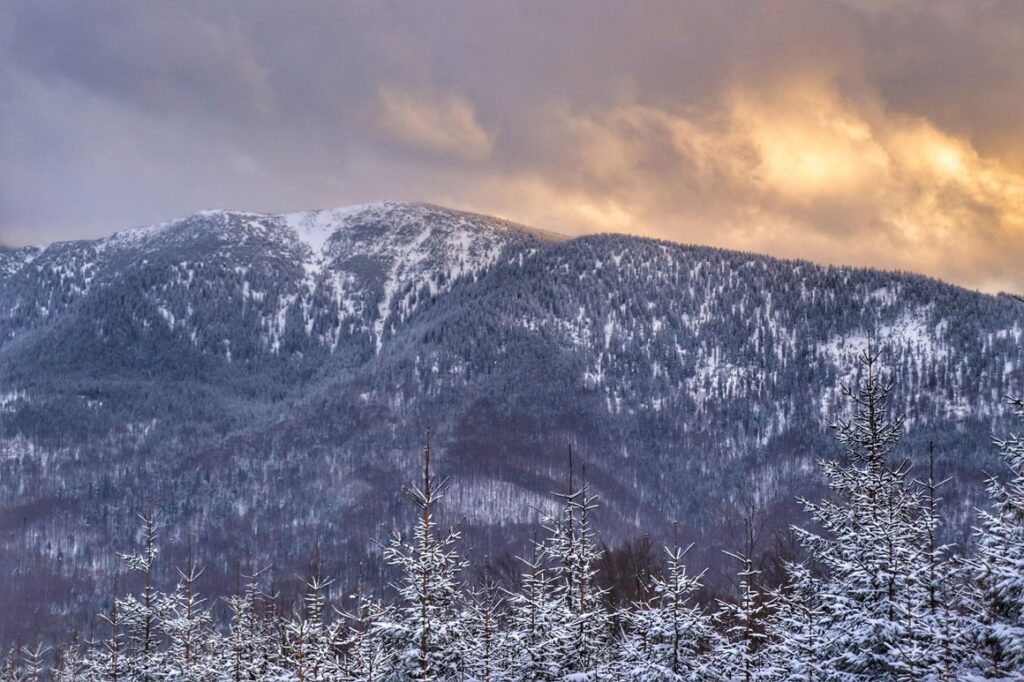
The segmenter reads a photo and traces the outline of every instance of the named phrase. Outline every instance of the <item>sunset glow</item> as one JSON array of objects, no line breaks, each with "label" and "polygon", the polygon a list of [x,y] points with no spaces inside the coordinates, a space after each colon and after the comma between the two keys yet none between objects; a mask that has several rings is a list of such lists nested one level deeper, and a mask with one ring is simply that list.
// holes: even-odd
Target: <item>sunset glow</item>
[{"label": "sunset glow", "polygon": [[[1024,71],[1024,7],[1017,2],[787,2],[647,3],[643,12],[616,5],[514,3],[491,7],[453,2],[418,8],[325,4],[298,17],[281,7],[202,6],[180,11],[125,7],[117,29],[93,14],[35,3],[12,3],[0,9],[5,69],[0,85],[0,240],[13,245],[95,236],[212,206],[261,211],[281,211],[389,199],[422,200],[499,216],[567,234],[613,231],[846,264],[914,270],[987,291],[1024,289]],[[278,45],[280,35],[292,36],[303,49]]]}]

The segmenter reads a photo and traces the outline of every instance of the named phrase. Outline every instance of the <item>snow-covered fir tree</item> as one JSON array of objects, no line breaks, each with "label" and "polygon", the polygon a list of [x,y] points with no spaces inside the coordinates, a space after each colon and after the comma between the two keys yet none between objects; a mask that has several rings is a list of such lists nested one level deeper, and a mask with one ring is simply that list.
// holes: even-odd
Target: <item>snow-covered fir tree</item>
[{"label": "snow-covered fir tree", "polygon": [[564,655],[570,635],[568,628],[571,622],[565,601],[559,597],[553,572],[546,567],[537,540],[531,559],[521,559],[526,568],[521,581],[521,588],[508,596],[510,628],[509,647],[509,675],[512,679],[548,682],[561,679],[565,672]]},{"label": "snow-covered fir tree", "polygon": [[142,524],[143,545],[140,552],[120,554],[121,558],[128,570],[142,575],[144,583],[140,598],[130,595],[117,599],[117,610],[127,646],[125,659],[129,675],[144,681],[156,679],[163,668],[160,634],[158,629],[160,596],[154,582],[155,563],[159,552],[157,544],[157,522],[155,512],[151,510],[138,516]]},{"label": "snow-covered fir tree", "polygon": [[509,634],[505,614],[504,601],[497,585],[492,581],[487,581],[481,586],[470,591],[462,616],[466,634],[466,659],[465,670],[468,678],[482,682],[503,682],[510,679],[507,674],[509,653],[508,644]]},{"label": "snow-covered fir tree", "polygon": [[568,492],[559,496],[563,503],[560,515],[547,520],[546,526],[549,536],[543,546],[543,554],[548,561],[554,582],[557,600],[565,606],[560,612],[563,616],[562,628],[565,635],[563,642],[562,665],[565,670],[581,674],[598,675],[609,647],[609,617],[603,602],[604,591],[596,584],[597,562],[601,555],[592,523],[591,512],[597,508],[597,498],[590,491],[589,485],[585,480],[579,489],[575,489],[572,454],[570,450]]},{"label": "snow-covered fir tree", "polygon": [[87,662],[83,655],[83,650],[76,634],[72,637],[72,641],[67,644],[60,653],[52,677],[55,682],[73,682],[81,678],[87,667]]},{"label": "snow-covered fir tree", "polygon": [[625,630],[620,648],[619,674],[625,679],[674,681],[696,678],[707,674],[705,653],[709,649],[712,638],[712,624],[704,609],[694,601],[694,594],[701,586],[701,575],[689,575],[684,560],[688,548],[666,548],[666,565],[664,575],[652,577],[651,598],[624,610],[621,617],[625,624]]},{"label": "snow-covered fir tree", "polygon": [[165,673],[184,682],[208,680],[215,674],[209,665],[209,659],[204,649],[211,640],[212,618],[203,598],[197,592],[196,583],[204,571],[195,564],[190,540],[186,568],[177,570],[179,582],[174,591],[160,598],[157,609],[162,615],[160,626],[166,637]]},{"label": "snow-covered fir tree", "polygon": [[265,611],[269,600],[261,586],[261,576],[267,569],[255,570],[247,576],[244,591],[225,599],[230,618],[227,635],[222,638],[215,635],[212,649],[217,655],[217,668],[221,677],[236,682],[243,680],[273,679],[282,672],[280,650],[276,643],[274,628]]},{"label": "snow-covered fir tree", "polygon": [[948,480],[937,480],[935,472],[936,457],[933,446],[929,443],[928,476],[916,482],[922,493],[923,507],[920,519],[923,524],[926,542],[914,574],[920,580],[923,600],[908,600],[903,612],[911,618],[909,636],[898,646],[900,653],[899,664],[904,678],[948,680],[955,679],[966,652],[965,647],[966,622],[961,607],[963,600],[963,561],[952,553],[952,545],[941,541],[940,489]]},{"label": "snow-covered fir tree", "polygon": [[117,583],[115,579],[113,586],[113,592],[109,612],[100,615],[101,620],[105,623],[108,629],[108,634],[99,647],[95,648],[92,655],[88,660],[89,668],[95,674],[111,680],[119,680],[128,675],[129,667],[126,658],[125,643],[122,626],[120,608],[120,603],[116,596],[117,590]]},{"label": "snow-covered fir tree", "polygon": [[755,528],[756,522],[753,512],[747,512],[742,519],[743,532],[742,547],[738,552],[725,552],[739,563],[737,593],[734,601],[717,600],[720,606],[716,619],[720,625],[719,633],[710,654],[713,674],[721,679],[731,677],[742,682],[752,682],[757,676],[762,664],[762,646],[764,639],[764,621],[767,611],[764,598],[756,583],[760,572],[754,565]]},{"label": "snow-covered fir tree", "polygon": [[[1007,678],[1024,679],[1024,437],[1015,435],[1005,440],[997,441],[1010,474],[1007,481],[992,476],[987,485],[991,508],[982,512],[973,559],[970,563],[971,578],[972,634],[972,668],[981,677],[997,679]],[[1024,420],[1024,401],[1016,397],[1011,403],[1018,417]]]},{"label": "snow-covered fir tree", "polygon": [[827,604],[828,597],[823,591],[822,581],[814,577],[805,564],[791,563],[786,566],[787,583],[770,595],[771,612],[765,621],[765,641],[759,678],[771,680],[791,680],[795,682],[812,682],[828,680],[828,653],[831,649]]},{"label": "snow-covered fir tree", "polygon": [[443,534],[437,532],[434,509],[443,496],[445,482],[436,480],[430,471],[431,447],[429,435],[423,451],[423,474],[421,486],[408,487],[407,493],[419,512],[414,534],[410,539],[397,531],[393,532],[391,541],[384,549],[384,560],[401,571],[401,577],[396,586],[400,603],[397,608],[389,612],[394,618],[380,620],[373,630],[387,639],[395,649],[396,674],[403,679],[426,680],[457,679],[465,670],[465,632],[460,619],[459,606],[461,589],[460,576],[465,562],[457,556],[455,546],[460,536],[457,528]]},{"label": "snow-covered fir tree", "polygon": [[907,479],[907,463],[895,463],[891,456],[901,437],[903,417],[888,417],[888,399],[894,385],[879,375],[877,354],[869,350],[861,355],[864,377],[858,388],[842,387],[856,411],[851,420],[838,419],[832,425],[838,441],[846,448],[845,461],[825,461],[821,463],[832,498],[818,503],[804,503],[823,533],[797,529],[810,557],[828,573],[821,587],[829,597],[824,607],[827,621],[825,675],[830,678],[877,680],[895,679],[911,670],[917,670],[913,652],[922,644],[914,640],[925,633],[915,626],[927,602],[926,579],[928,535],[919,492]]},{"label": "snow-covered fir tree", "polygon": [[391,678],[394,665],[394,652],[385,639],[380,636],[379,624],[394,622],[396,616],[391,611],[391,607],[380,603],[366,594],[360,588],[354,596],[356,607],[353,613],[343,613],[346,623],[340,634],[340,649],[345,653],[340,663],[339,680],[346,682],[383,682]]},{"label": "snow-covered fir tree", "polygon": [[22,668],[19,682],[42,682],[48,677],[49,667],[47,657],[51,647],[45,645],[37,641],[34,645],[22,647],[21,651],[22,659]]},{"label": "snow-covered fir tree", "polygon": [[315,561],[313,573],[308,580],[303,581],[304,593],[301,609],[286,622],[284,629],[284,647],[288,666],[298,679],[311,682],[320,682],[337,679],[338,673],[336,649],[339,639],[338,626],[324,622],[325,594],[333,581],[323,578],[320,574],[319,561]]}]

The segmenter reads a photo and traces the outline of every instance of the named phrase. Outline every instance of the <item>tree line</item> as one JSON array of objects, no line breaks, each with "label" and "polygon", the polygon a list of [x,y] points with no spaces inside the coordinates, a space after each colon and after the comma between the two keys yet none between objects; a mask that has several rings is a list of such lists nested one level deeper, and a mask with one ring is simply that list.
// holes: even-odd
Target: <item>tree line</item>
[{"label": "tree line", "polygon": [[[971,545],[961,551],[941,539],[941,486],[932,466],[918,477],[898,455],[903,422],[888,405],[893,383],[879,371],[878,355],[869,350],[860,357],[864,370],[858,385],[842,388],[853,415],[829,424],[844,456],[819,463],[829,494],[821,501],[802,501],[810,522],[793,529],[803,555],[785,563],[781,584],[768,587],[754,558],[755,521],[744,514],[740,544],[729,554],[736,566],[736,591],[708,603],[697,598],[703,578],[686,567],[686,547],[666,546],[661,569],[633,573],[640,587],[627,603],[615,603],[597,576],[603,553],[592,518],[599,500],[570,464],[568,486],[526,556],[518,557],[520,577],[515,586],[468,578],[471,564],[459,554],[460,530],[439,528],[435,511],[444,498],[445,482],[432,473],[430,435],[422,452],[422,479],[404,490],[416,515],[411,535],[396,530],[381,544],[383,556],[397,577],[388,596],[357,586],[344,610],[330,605],[331,583],[315,562],[304,582],[302,602],[285,610],[268,590],[261,571],[253,571],[240,591],[224,600],[229,617],[222,622],[195,587],[202,570],[189,555],[171,591],[160,591],[152,579],[159,554],[157,519],[152,512],[142,515],[142,547],[121,557],[126,569],[142,577],[140,593],[116,597],[102,617],[105,634],[89,641],[65,642],[56,654],[40,644],[11,651],[0,668],[0,680],[183,680],[376,681],[409,680],[549,681],[620,680],[897,680],[1024,679],[1024,437],[1013,436],[995,441],[1010,475],[987,480],[988,507],[980,512]],[[1009,398],[1015,414],[1024,422],[1024,400]]]}]

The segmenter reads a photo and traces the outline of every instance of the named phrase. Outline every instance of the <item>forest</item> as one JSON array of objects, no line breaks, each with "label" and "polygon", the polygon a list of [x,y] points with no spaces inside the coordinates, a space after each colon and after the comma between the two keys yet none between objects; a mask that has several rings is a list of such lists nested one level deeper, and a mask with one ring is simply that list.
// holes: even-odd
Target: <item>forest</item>
[{"label": "forest", "polygon": [[[1001,466],[990,437],[1014,428],[1002,396],[1024,387],[1021,305],[1008,296],[989,296],[907,273],[836,267],[617,235],[548,240],[489,218],[428,205],[391,204],[311,213],[330,237],[314,251],[283,216],[227,212],[203,213],[101,239],[17,250],[18,265],[0,280],[0,348],[0,611],[22,615],[0,619],[0,650],[18,641],[60,641],[69,630],[95,639],[96,613],[135,533],[135,513],[156,509],[162,529],[155,581],[169,585],[189,553],[205,569],[196,587],[213,602],[237,589],[238,576],[266,563],[265,588],[290,602],[317,548],[326,574],[336,576],[331,605],[350,610],[343,586],[363,574],[376,590],[393,578],[374,540],[408,521],[403,497],[383,493],[419,476],[417,459],[427,424],[434,437],[434,466],[452,481],[435,516],[440,526],[459,525],[461,553],[502,562],[502,581],[514,582],[540,518],[558,512],[552,491],[565,491],[566,451],[570,445],[601,505],[597,518],[605,564],[649,541],[658,560],[663,544],[693,545],[686,562],[705,571],[700,595],[710,603],[736,580],[727,550],[741,543],[741,509],[751,500],[758,515],[758,552],[804,516],[796,497],[820,498],[825,490],[815,462],[835,452],[826,422],[850,414],[837,386],[859,380],[856,352],[875,342],[897,387],[889,401],[894,412],[906,415],[899,455],[924,471],[933,444],[936,477],[943,479],[943,541],[966,544],[977,508],[985,507],[984,478]],[[140,589],[136,575],[120,581],[121,591]]]},{"label": "forest", "polygon": [[[931,464],[925,472],[912,470],[899,449],[904,420],[888,403],[893,384],[871,349],[860,355],[863,371],[857,384],[842,387],[853,416],[830,423],[839,456],[818,463],[827,492],[822,500],[802,500],[806,522],[793,526],[794,550],[775,556],[782,570],[768,571],[755,553],[757,510],[738,509],[742,541],[727,553],[736,568],[732,594],[702,592],[702,573],[687,566],[687,547],[667,546],[657,558],[642,546],[610,563],[596,526],[601,506],[586,480],[585,468],[569,462],[567,485],[558,495],[558,512],[545,518],[512,581],[495,570],[475,570],[461,550],[459,528],[441,528],[436,517],[447,483],[432,472],[430,433],[422,452],[422,480],[402,490],[409,499],[409,533],[396,529],[379,544],[395,578],[382,588],[357,581],[345,584],[342,594],[314,556],[297,601],[283,602],[258,568],[241,577],[236,595],[208,602],[195,587],[203,569],[191,557],[175,570],[175,584],[155,584],[161,525],[154,510],[143,512],[139,548],[120,555],[124,573],[138,577],[139,591],[121,593],[116,579],[97,634],[87,639],[69,631],[66,642],[33,642],[10,649],[0,667],[2,682],[30,680],[481,680],[931,680],[1024,678],[1024,438],[1013,435],[995,439],[1005,470],[987,480],[987,507],[980,510],[971,541],[962,547],[942,540],[942,485]],[[1018,419],[1024,422],[1024,399],[1007,398]]]}]

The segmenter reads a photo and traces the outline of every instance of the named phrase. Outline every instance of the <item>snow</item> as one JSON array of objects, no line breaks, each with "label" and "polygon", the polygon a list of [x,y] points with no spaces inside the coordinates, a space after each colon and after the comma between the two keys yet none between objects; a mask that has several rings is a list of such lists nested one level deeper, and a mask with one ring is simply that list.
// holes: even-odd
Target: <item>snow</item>
[{"label": "snow", "polygon": [[321,257],[331,236],[340,228],[344,226],[346,219],[372,209],[374,205],[357,205],[343,208],[293,213],[281,216],[285,225],[293,231],[298,239],[308,247],[314,258]]},{"label": "snow", "polygon": [[[425,288],[433,295],[447,289],[460,278],[473,276],[498,260],[508,244],[527,235],[549,241],[565,237],[518,226],[505,220],[444,209],[425,204],[384,202],[276,215],[214,209],[152,225],[132,228],[86,244],[83,249],[63,250],[45,262],[44,268],[58,280],[59,289],[72,295],[61,301],[42,299],[35,303],[35,315],[45,317],[57,314],[107,280],[113,256],[133,251],[156,252],[166,249],[163,240],[186,227],[225,232],[228,243],[256,238],[275,249],[274,255],[293,261],[301,270],[301,277],[264,311],[267,292],[257,290],[246,268],[233,268],[240,275],[241,299],[259,304],[262,347],[275,353],[291,307],[298,306],[307,335],[318,334],[317,343],[334,349],[342,336],[368,323],[380,350],[392,314],[402,319],[415,312],[418,292]],[[171,298],[154,290],[150,301],[163,321],[195,340],[198,334],[191,326],[192,318],[167,303]],[[0,263],[0,276],[10,276],[48,251],[49,247],[27,247],[13,252]],[[384,277],[378,284],[334,264],[356,256],[382,268]],[[314,332],[317,317],[329,313],[313,306],[314,296],[322,290],[335,305],[340,322],[321,332]],[[175,266],[174,277],[164,285],[190,289],[197,272],[184,260]],[[366,307],[370,305],[377,315],[365,316]],[[354,226],[372,226],[367,230],[353,231]]]},{"label": "snow", "polygon": [[96,244],[98,254],[102,254],[106,250],[113,247],[118,248],[137,246],[167,232],[183,223],[188,218],[181,218],[170,221],[148,226],[137,227],[117,232],[108,238],[99,240]]},{"label": "snow", "polygon": [[8,407],[19,401],[24,400],[26,395],[24,390],[16,390],[12,391],[9,391],[5,393],[0,393],[0,412],[9,412]]},{"label": "snow", "polygon": [[[291,320],[324,345],[336,344],[341,330],[365,323],[359,330],[375,332],[378,352],[391,319],[414,314],[420,289],[438,293],[461,277],[473,277],[498,259],[508,242],[506,232],[460,215],[427,215],[420,207],[389,204],[237,220],[223,211],[204,214],[212,220],[229,220],[247,235],[265,235],[281,250],[270,255],[284,260],[286,277],[272,281],[266,292],[253,290],[267,282],[262,264],[226,265],[227,294],[258,316],[266,347],[278,351],[286,320]],[[690,291],[685,314],[672,298],[621,303],[619,296],[608,295],[607,315],[600,312],[604,297],[545,318],[542,314],[523,321],[524,327],[535,331],[554,327],[560,340],[573,350],[591,354],[591,364],[584,372],[584,381],[598,390],[609,412],[663,411],[673,419],[678,402],[672,392],[692,394],[698,405],[766,383],[765,369],[758,361],[770,342],[779,365],[804,359],[804,349],[776,311],[791,299],[765,297],[763,306],[751,297],[718,309],[707,302],[738,282],[723,265],[698,265],[673,271],[681,299]],[[888,323],[870,333],[863,328],[821,339],[812,362],[832,361],[841,372],[851,365],[852,354],[867,347],[870,339],[884,339],[917,358],[946,358],[948,325],[929,307],[908,310],[898,317],[882,305]],[[537,521],[535,509],[550,505],[552,499],[506,480],[478,475],[453,482],[446,512],[482,524]],[[812,465],[808,457],[796,457],[757,471],[751,498],[767,504],[797,472],[807,473]],[[188,297],[160,297],[162,288],[149,299],[156,316],[196,341],[195,319],[204,317],[202,307],[194,316]],[[752,355],[739,356],[702,326],[719,314],[750,320]],[[375,491],[355,476],[340,475],[340,458],[326,458],[324,478],[342,485],[341,506],[357,504]],[[756,439],[763,448],[774,435],[784,434],[787,417],[784,408],[766,401],[750,408],[757,417]],[[190,287],[195,277],[204,285],[213,265],[212,259],[205,263],[180,262],[158,287]],[[371,409],[389,403],[396,414],[405,401],[413,405],[414,394],[378,392],[374,384],[354,385],[359,401]],[[90,283],[88,264],[49,263],[62,289],[80,295],[79,280]],[[450,375],[463,373],[466,367],[425,352],[422,362],[416,354],[416,369],[419,374]],[[618,256],[604,260],[632,272],[646,267],[658,276],[666,270],[659,260]],[[326,309],[335,306],[342,323],[328,331],[318,331],[314,293]],[[898,286],[858,291],[857,297],[899,305]],[[127,435],[138,443],[164,435],[154,431],[155,421],[127,424]],[[0,439],[0,457],[24,457],[32,443]],[[17,408],[25,392],[15,390],[0,394],[0,412]],[[1021,337],[1019,324],[990,334],[980,342],[992,344],[994,338]],[[710,459],[694,464],[702,476],[722,470],[723,461]],[[959,397],[948,402],[950,412],[967,415],[972,405]],[[638,395],[631,380],[656,379],[654,390]],[[576,273],[567,264],[560,268],[581,281],[589,276],[590,261]],[[822,394],[821,411],[834,416],[833,393]],[[243,517],[253,510],[247,500],[235,499],[235,513]],[[219,343],[218,350],[231,360],[231,343],[214,339],[203,347]],[[354,229],[364,220],[381,220],[381,229]],[[1009,358],[993,368],[1011,372],[1020,360]],[[344,269],[346,260],[371,261],[371,267]],[[811,291],[801,286],[801,292],[822,298],[834,295],[827,291]],[[620,372],[616,364],[624,359],[630,372]],[[97,410],[102,403],[86,399],[85,405]],[[605,266],[604,277],[617,275]],[[707,281],[694,288],[697,276]]]},{"label": "snow", "polygon": [[851,359],[868,348],[871,343],[893,344],[912,348],[929,360],[940,360],[946,358],[950,349],[939,339],[944,326],[942,322],[934,328],[930,330],[927,320],[929,307],[922,307],[915,310],[906,312],[891,324],[881,326],[874,335],[864,330],[857,330],[849,334],[833,336],[829,341],[818,345],[817,353],[840,365],[849,364]]},{"label": "snow", "polygon": [[[439,276],[444,275],[449,285],[456,279],[475,274],[498,259],[507,242],[503,235],[513,229],[512,225],[499,221],[450,212],[440,212],[427,205],[387,202],[281,215],[283,222],[307,248],[310,256],[303,265],[309,291],[315,291],[317,283],[312,280],[325,271],[329,250],[333,247],[339,257],[368,256],[383,265],[385,274],[381,285],[382,295],[376,305],[377,312],[372,329],[378,353],[383,344],[384,333],[394,308],[403,316],[411,313],[411,300],[395,301],[400,291],[409,291],[411,296],[425,285],[433,295],[441,290]],[[357,237],[346,234],[352,225],[381,223],[386,221],[392,228],[368,243],[364,234]],[[340,304],[345,286],[355,285],[355,281],[334,279],[335,291]],[[344,308],[355,309],[354,303],[346,303]]]},{"label": "snow", "polygon": [[166,307],[162,305],[157,305],[157,311],[167,324],[169,329],[173,330],[175,326],[175,316]]},{"label": "snow", "polygon": [[0,278],[13,276],[35,260],[45,252],[48,246],[27,246],[5,253],[0,250]]}]

